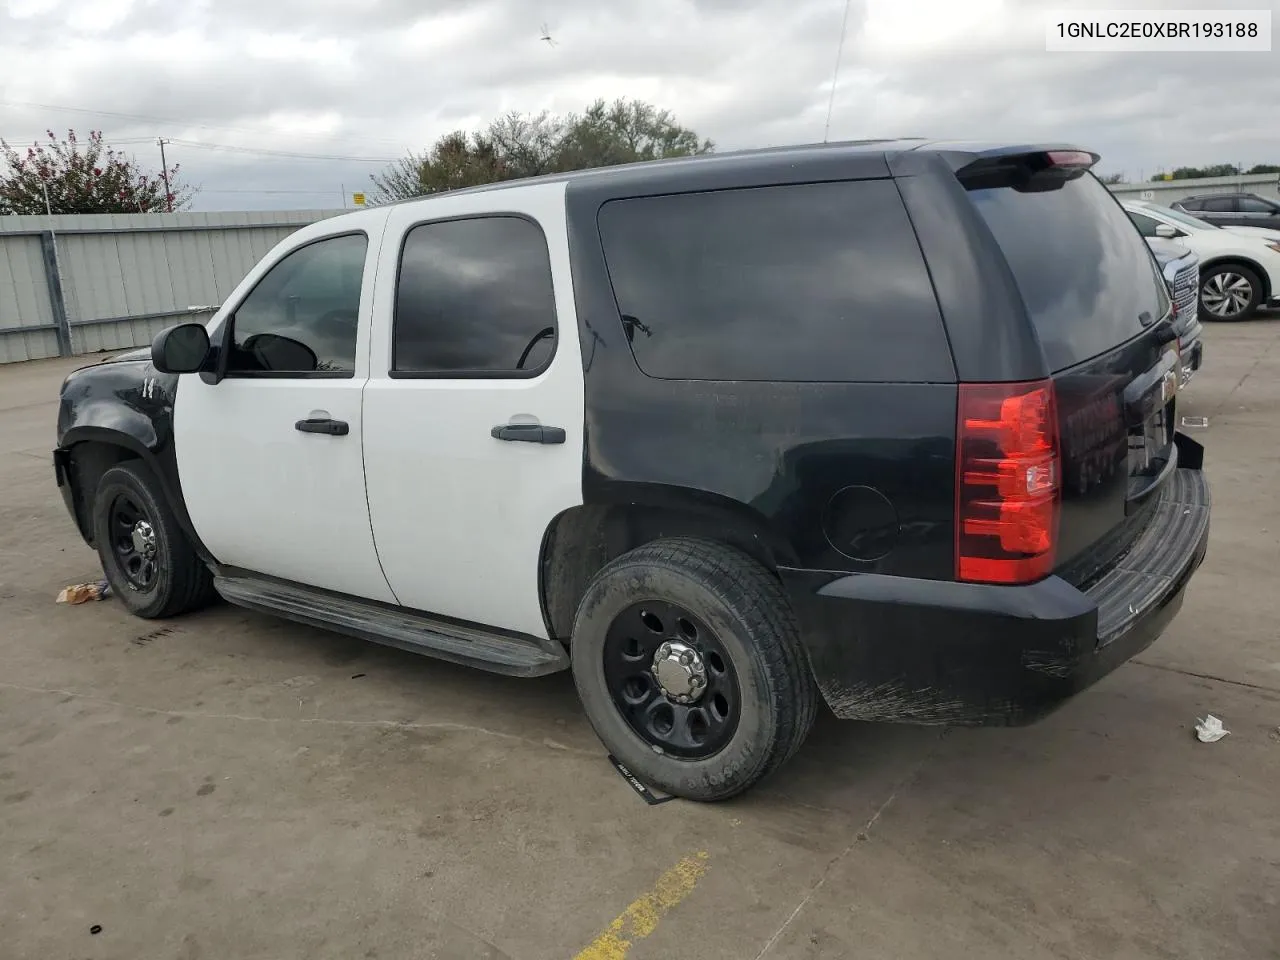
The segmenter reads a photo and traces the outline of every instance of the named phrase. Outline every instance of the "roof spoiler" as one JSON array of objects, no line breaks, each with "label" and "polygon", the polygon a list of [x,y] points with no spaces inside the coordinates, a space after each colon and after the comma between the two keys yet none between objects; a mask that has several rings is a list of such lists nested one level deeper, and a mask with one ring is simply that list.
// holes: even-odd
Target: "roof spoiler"
[{"label": "roof spoiler", "polygon": [[1019,192],[1036,192],[1059,189],[1064,183],[1082,176],[1095,165],[1100,158],[1099,154],[1069,146],[1060,147],[1014,148],[987,152],[974,156],[956,170],[957,178],[969,190],[1010,187]]}]

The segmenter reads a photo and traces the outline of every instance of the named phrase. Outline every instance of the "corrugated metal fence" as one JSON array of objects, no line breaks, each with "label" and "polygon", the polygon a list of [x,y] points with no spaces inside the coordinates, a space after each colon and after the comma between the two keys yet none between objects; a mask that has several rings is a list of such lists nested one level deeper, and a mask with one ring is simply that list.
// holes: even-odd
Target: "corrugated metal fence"
[{"label": "corrugated metal fence", "polygon": [[0,363],[147,345],[159,330],[183,317],[205,321],[249,270],[275,244],[301,226],[343,211],[314,211],[0,217]]}]

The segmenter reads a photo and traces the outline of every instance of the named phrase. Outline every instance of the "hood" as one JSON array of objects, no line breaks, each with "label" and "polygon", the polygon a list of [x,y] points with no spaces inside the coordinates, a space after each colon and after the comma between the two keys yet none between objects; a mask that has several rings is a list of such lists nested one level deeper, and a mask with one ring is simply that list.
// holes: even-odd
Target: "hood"
[{"label": "hood", "polygon": [[148,346],[136,348],[120,353],[109,356],[99,361],[100,364],[130,361],[151,360],[151,348],[148,344]]},{"label": "hood", "polygon": [[1274,229],[1261,227],[1247,226],[1237,226],[1233,225],[1222,228],[1235,234],[1260,237],[1270,242],[1280,241],[1280,229]]}]

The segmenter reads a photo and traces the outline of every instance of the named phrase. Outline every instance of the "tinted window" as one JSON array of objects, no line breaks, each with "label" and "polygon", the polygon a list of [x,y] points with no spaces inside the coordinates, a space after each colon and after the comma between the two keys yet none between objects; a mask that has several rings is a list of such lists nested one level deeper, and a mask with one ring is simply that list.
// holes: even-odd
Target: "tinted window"
[{"label": "tinted window", "polygon": [[853,381],[947,381],[955,378],[934,295],[918,244],[892,180],[782,186],[613,201],[601,208],[599,225],[613,290],[639,367],[651,377],[696,380]]},{"label": "tinted window", "polygon": [[361,233],[322,240],[294,250],[269,270],[237,309],[233,321],[233,346],[228,362],[228,373],[300,373],[323,372],[351,375],[354,371],[360,295],[368,239]]},{"label": "tinted window", "polygon": [[1129,217],[1138,229],[1143,237],[1156,237],[1156,228],[1159,222],[1150,217],[1132,212],[1128,212]]},{"label": "tinted window", "polygon": [[1050,191],[1020,192],[1011,187],[970,190],[968,194],[992,231],[1009,264],[1051,368],[1058,370],[1098,355],[1140,333],[1144,328],[1138,316],[1144,312],[1157,319],[1169,310],[1165,288],[1149,250],[1123,210],[1095,177],[1087,174]]},{"label": "tinted window", "polygon": [[1196,211],[1202,209],[1203,201],[1200,199],[1184,199],[1186,200],[1178,201],[1179,205],[1188,210]]},{"label": "tinted window", "polygon": [[530,220],[509,216],[496,216],[425,224],[409,230],[402,252],[395,311],[393,369],[398,372],[422,373],[440,376],[476,374],[529,375],[545,366],[554,352],[556,319],[548,249],[541,229]]},{"label": "tinted window", "polygon": [[1201,209],[1207,212],[1234,212],[1235,208],[1235,201],[1232,197],[1208,198],[1202,202]]},{"label": "tinted window", "polygon": [[1273,214],[1277,212],[1277,208],[1274,205],[1260,199],[1251,197],[1241,197],[1238,202],[1240,211],[1250,213],[1262,213]]}]

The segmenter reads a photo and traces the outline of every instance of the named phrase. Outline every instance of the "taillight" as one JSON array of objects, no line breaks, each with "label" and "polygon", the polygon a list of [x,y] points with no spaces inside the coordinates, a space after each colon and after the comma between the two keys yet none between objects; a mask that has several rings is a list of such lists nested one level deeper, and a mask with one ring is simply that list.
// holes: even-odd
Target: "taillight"
[{"label": "taillight", "polygon": [[1054,565],[1060,507],[1061,475],[1055,397],[1051,380],[1025,383],[959,384],[956,455],[956,577],[964,581],[1009,584],[1029,583],[1050,574]]}]

